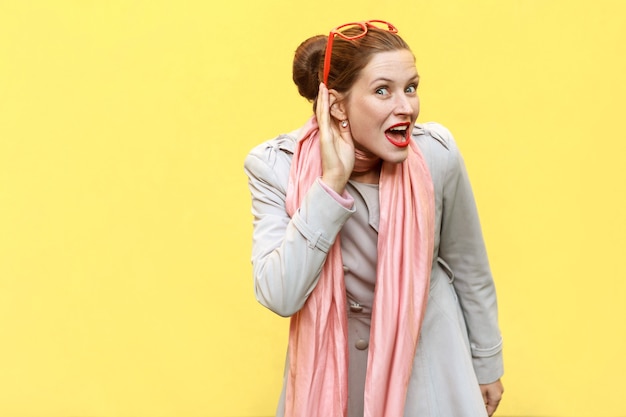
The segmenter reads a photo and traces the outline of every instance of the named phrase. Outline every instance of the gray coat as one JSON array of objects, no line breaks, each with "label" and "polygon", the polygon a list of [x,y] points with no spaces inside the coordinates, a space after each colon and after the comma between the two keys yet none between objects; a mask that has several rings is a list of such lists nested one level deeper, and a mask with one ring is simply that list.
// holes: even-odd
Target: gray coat
[{"label": "gray coat", "polygon": [[[496,296],[473,195],[462,158],[450,132],[438,123],[415,125],[413,135],[427,162],[434,185],[436,204],[434,260],[431,276],[429,298],[407,393],[404,417],[461,417],[487,416],[478,384],[495,382],[503,373],[501,334],[498,327]],[[312,186],[296,214],[291,219],[286,213],[285,200],[291,160],[298,135],[298,131],[269,140],[254,148],[245,160],[245,171],[249,178],[254,219],[252,258],[256,298],[260,303],[281,316],[289,317],[301,308],[316,284],[328,250],[340,232],[348,303],[349,361],[349,417],[361,417],[363,384],[366,370],[371,305],[375,280],[376,240],[378,225],[377,189],[350,182],[346,188],[356,201],[350,210],[341,205],[317,183]],[[283,416],[284,387],[278,406],[277,416]]]}]

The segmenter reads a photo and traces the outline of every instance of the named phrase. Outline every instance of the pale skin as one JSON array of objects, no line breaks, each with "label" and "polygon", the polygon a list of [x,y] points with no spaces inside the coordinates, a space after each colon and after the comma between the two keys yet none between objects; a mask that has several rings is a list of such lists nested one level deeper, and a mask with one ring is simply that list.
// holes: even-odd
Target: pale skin
[{"label": "pale skin", "polygon": [[[408,157],[408,147],[396,144],[389,140],[389,129],[395,126],[402,125],[406,129],[414,123],[419,112],[419,99],[416,92],[419,81],[414,58],[409,50],[399,50],[374,54],[348,92],[343,94],[333,90],[328,90],[322,83],[318,97],[317,118],[322,130],[323,180],[336,191],[341,192],[349,178],[366,183],[378,183],[379,167],[363,173],[353,173],[354,159],[354,147],[372,157],[391,162],[402,162]],[[339,141],[330,141],[331,137],[339,138]],[[341,121],[347,121],[348,125],[342,126]],[[406,140],[402,140],[406,146]]]},{"label": "pale skin", "polygon": [[[419,99],[416,91],[419,78],[412,53],[408,49],[375,53],[346,95],[329,89],[322,83],[319,90],[316,114],[320,132],[320,142],[322,158],[322,181],[339,194],[342,194],[349,179],[367,183],[378,183],[380,172],[380,166],[364,173],[352,173],[355,162],[355,148],[389,162],[403,162],[408,154],[408,147],[396,146],[386,138],[385,133],[390,127],[399,123],[408,123],[412,126],[415,122],[419,113]],[[492,416],[497,408],[504,392],[503,383],[499,379],[493,383],[479,385],[488,415]],[[341,121],[348,121],[347,126],[343,127]]]}]

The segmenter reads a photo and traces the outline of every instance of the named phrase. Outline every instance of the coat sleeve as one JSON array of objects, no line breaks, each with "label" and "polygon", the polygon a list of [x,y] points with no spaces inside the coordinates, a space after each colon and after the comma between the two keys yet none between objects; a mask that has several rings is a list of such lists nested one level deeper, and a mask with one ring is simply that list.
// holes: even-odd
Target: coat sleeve
[{"label": "coat sleeve", "polygon": [[252,199],[253,229],[252,257],[254,284],[256,298],[263,305],[281,316],[288,317],[300,310],[315,286],[329,250],[342,227],[354,210],[345,208],[316,181],[307,193],[297,212],[290,218],[286,211],[285,202],[291,157],[291,153],[284,150],[275,144],[268,143],[255,148],[246,158],[244,166]]},{"label": "coat sleeve", "polygon": [[498,313],[495,287],[489,264],[474,197],[462,157],[450,133],[443,128],[449,150],[449,156],[443,190],[443,207],[439,256],[445,260],[454,274],[454,285],[467,327],[474,367],[479,383],[484,384],[494,382],[503,375],[502,340],[498,323]]}]

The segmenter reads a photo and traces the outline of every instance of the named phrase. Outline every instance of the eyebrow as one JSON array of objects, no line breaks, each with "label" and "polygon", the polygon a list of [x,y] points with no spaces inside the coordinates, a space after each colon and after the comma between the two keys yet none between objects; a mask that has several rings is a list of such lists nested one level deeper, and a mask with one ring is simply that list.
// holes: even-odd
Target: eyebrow
[{"label": "eyebrow", "polygon": [[[384,77],[379,77],[375,79],[369,84],[372,85],[382,81],[383,82],[392,83],[395,81],[394,80]],[[418,81],[419,83],[420,77],[418,73],[417,72],[415,75],[409,78],[409,81]]]}]

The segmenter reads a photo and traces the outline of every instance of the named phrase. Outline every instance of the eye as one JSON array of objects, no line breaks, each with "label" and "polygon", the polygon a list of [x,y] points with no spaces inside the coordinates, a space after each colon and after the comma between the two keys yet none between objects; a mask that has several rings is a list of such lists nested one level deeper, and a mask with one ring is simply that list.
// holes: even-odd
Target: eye
[{"label": "eye", "polygon": [[415,84],[411,84],[405,89],[405,93],[407,93],[411,94],[415,93],[417,89],[417,85]]},{"label": "eye", "polygon": [[388,88],[386,87],[380,87],[376,89],[375,92],[378,95],[387,95],[388,93]]}]

